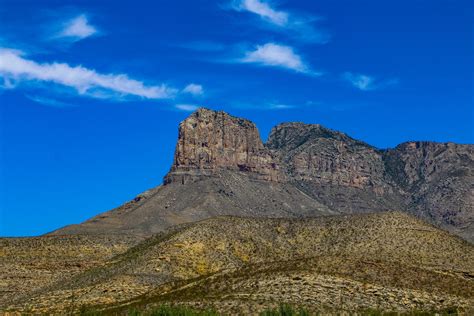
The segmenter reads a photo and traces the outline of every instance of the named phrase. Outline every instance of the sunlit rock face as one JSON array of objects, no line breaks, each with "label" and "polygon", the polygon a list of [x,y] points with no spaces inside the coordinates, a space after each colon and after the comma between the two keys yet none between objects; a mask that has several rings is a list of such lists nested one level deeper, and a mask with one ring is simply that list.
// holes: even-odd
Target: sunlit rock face
[{"label": "sunlit rock face", "polygon": [[178,138],[173,165],[170,172],[165,179],[165,183],[195,181],[205,176],[212,176],[222,170],[229,170],[246,172],[251,178],[270,181],[281,181],[283,177],[278,164],[271,152],[263,144],[255,124],[248,120],[234,117],[224,112],[217,112],[205,109],[200,109],[194,113],[180,124]]}]

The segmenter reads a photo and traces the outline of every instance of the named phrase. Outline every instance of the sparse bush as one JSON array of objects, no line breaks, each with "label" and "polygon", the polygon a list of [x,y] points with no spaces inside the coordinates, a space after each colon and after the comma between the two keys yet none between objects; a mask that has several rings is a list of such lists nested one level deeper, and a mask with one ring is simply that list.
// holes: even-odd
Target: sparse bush
[{"label": "sparse bush", "polygon": [[79,314],[81,316],[99,316],[103,314],[101,312],[94,309],[94,308],[84,305],[80,307]]},{"label": "sparse bush", "polygon": [[260,315],[263,316],[309,316],[309,312],[302,308],[301,307],[298,311],[294,309],[289,305],[285,304],[281,304],[277,309],[271,309],[263,311]]},{"label": "sparse bush", "polygon": [[458,311],[456,307],[448,308],[442,310],[434,311],[425,311],[415,310],[401,313],[397,312],[389,312],[381,310],[375,309],[367,309],[360,312],[360,316],[430,316],[434,315],[445,316],[458,315]]},{"label": "sparse bush", "polygon": [[182,306],[173,306],[163,305],[149,311],[150,312],[145,312],[139,315],[148,316],[218,316],[218,313],[211,310],[206,310],[202,311]]},{"label": "sparse bush", "polygon": [[[162,305],[155,308],[145,310],[135,309],[137,308],[131,309],[127,312],[127,316],[218,316],[219,314],[212,310],[198,310],[183,306],[176,306]],[[115,314],[108,311],[99,311],[91,307],[82,306],[79,311],[79,315],[84,316],[97,316],[108,315]]]}]

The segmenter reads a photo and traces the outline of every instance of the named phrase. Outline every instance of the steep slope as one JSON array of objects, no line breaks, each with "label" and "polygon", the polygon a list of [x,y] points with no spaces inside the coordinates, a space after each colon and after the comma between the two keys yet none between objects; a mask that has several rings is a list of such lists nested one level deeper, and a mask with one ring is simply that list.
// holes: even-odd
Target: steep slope
[{"label": "steep slope", "polygon": [[384,158],[388,172],[401,188],[408,193],[408,211],[436,225],[453,232],[469,240],[474,241],[474,146],[449,143],[417,142],[407,142],[385,152]]},{"label": "steep slope", "polygon": [[108,232],[149,236],[174,225],[196,221],[211,217],[224,215],[266,217],[287,217],[291,218],[309,216],[337,214],[311,198],[290,184],[274,182],[260,181],[252,179],[244,172],[222,170],[214,173],[212,177],[203,176],[201,180],[181,183],[184,178],[189,179],[187,175],[179,174],[180,181],[169,183],[146,192],[140,195],[132,201],[119,208],[99,215],[79,225],[70,225],[52,233],[53,235],[74,234],[101,234]]},{"label": "steep slope", "polygon": [[466,310],[473,307],[474,289],[474,247],[462,240],[403,213],[395,212],[384,212],[375,214],[331,216],[303,220],[220,217],[181,226],[149,239],[128,251],[109,260],[107,264],[45,288],[26,299],[21,299],[4,306],[2,310],[24,310],[28,306],[33,306],[36,312],[59,312],[85,304],[103,308],[147,304],[168,302],[213,306],[224,312],[230,312],[236,308],[254,312],[281,302],[303,305],[315,310],[334,309],[356,310],[370,308],[405,311],[410,309],[435,310],[454,307]]}]

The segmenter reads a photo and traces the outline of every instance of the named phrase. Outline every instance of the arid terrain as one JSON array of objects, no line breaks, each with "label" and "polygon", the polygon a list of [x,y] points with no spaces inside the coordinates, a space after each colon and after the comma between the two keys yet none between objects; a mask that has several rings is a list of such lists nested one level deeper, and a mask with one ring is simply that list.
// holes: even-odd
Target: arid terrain
[{"label": "arid terrain", "polygon": [[[285,302],[317,311],[329,312],[364,310],[368,307],[396,311],[425,310],[434,311],[452,308],[468,312],[474,305],[474,248],[468,243],[406,214],[395,212],[384,212],[375,214],[332,216],[301,220],[219,217],[177,227],[149,239],[121,254],[92,262],[83,270],[79,265],[68,269],[69,276],[46,283],[44,287],[27,293],[22,287],[5,303],[7,310],[63,313],[84,305],[116,310],[120,306],[125,311],[132,306],[151,306],[163,303],[177,303],[200,307],[212,307],[223,313],[256,313],[279,302]],[[72,248],[63,251],[75,257],[78,252],[87,253],[90,259],[94,258],[94,251],[79,250]],[[26,266],[22,269],[38,273],[38,267]],[[39,254],[36,258],[51,262],[51,258]],[[57,267],[45,266],[44,270],[56,271]],[[3,264],[12,264],[8,259]]]},{"label": "arid terrain", "polygon": [[62,314],[77,313],[83,306],[111,314],[122,314],[133,308],[144,310],[165,304],[190,306],[197,309],[210,308],[222,314],[256,314],[284,303],[321,314],[355,313],[370,310],[403,313],[422,311],[429,313],[447,312],[474,315],[474,146],[450,143],[408,142],[391,149],[381,150],[336,131],[315,124],[285,123],[274,127],[267,142],[263,143],[253,122],[220,112],[200,108],[180,124],[174,162],[162,185],[144,192],[119,208],[101,214],[83,223],[66,226],[39,238],[0,238],[0,310],[4,313]]}]

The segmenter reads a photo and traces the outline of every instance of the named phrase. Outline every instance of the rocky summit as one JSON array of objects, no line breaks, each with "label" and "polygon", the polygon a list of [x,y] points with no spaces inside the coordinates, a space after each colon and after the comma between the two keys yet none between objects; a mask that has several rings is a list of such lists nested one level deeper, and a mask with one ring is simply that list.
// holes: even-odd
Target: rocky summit
[{"label": "rocky summit", "polygon": [[173,225],[190,222],[220,215],[299,218],[335,214],[350,214],[396,210],[407,212],[460,236],[474,243],[474,146],[449,143],[419,142],[406,142],[393,149],[379,149],[340,132],[329,129],[317,124],[283,123],[273,128],[266,143],[262,142],[256,126],[248,120],[235,117],[221,111],[214,111],[201,108],[192,114],[179,125],[179,133],[173,164],[162,185],[138,196],[130,202],[116,209],[99,215],[81,224],[68,226],[51,233],[56,235],[75,234],[127,233],[146,236],[159,232]]}]

